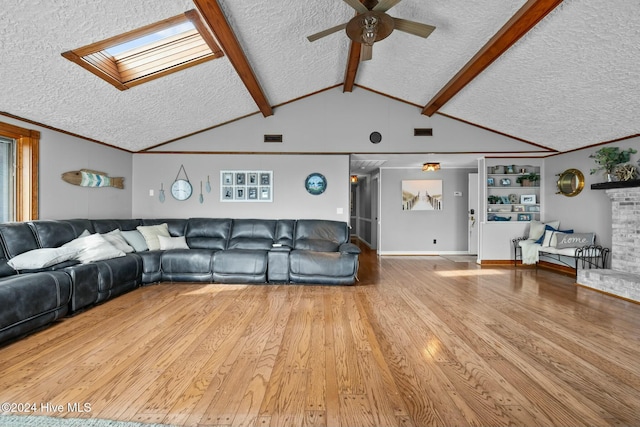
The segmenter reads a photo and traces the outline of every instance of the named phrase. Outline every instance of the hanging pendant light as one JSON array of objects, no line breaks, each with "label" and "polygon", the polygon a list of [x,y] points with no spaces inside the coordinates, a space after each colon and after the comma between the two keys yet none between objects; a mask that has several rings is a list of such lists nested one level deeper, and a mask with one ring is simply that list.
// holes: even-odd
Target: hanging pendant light
[{"label": "hanging pendant light", "polygon": [[350,181],[352,184],[356,184],[358,181],[358,176],[356,175],[351,175],[350,177]]}]

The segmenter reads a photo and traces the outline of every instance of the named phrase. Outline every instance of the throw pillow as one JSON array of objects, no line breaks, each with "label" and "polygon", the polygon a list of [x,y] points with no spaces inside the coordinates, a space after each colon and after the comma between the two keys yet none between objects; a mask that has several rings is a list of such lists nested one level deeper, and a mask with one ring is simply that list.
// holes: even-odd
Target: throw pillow
[{"label": "throw pillow", "polygon": [[102,234],[103,237],[116,248],[126,253],[130,253],[134,251],[134,248],[128,244],[124,237],[119,229],[116,229],[110,232]]},{"label": "throw pillow", "polygon": [[61,247],[59,248],[44,248],[27,251],[10,259],[7,263],[15,270],[32,270],[45,268],[74,258],[78,252],[78,249]]},{"label": "throw pillow", "polygon": [[594,233],[575,233],[569,234],[557,233],[557,243],[556,247],[560,249],[564,248],[581,247],[591,245],[594,243],[595,237]]},{"label": "throw pillow", "polygon": [[142,234],[137,230],[130,230],[128,231],[121,231],[121,234],[129,245],[133,248],[135,252],[140,252],[148,250],[146,242]]},{"label": "throw pillow", "polygon": [[173,237],[169,237],[158,235],[159,244],[161,250],[176,249],[189,249],[184,236]]},{"label": "throw pillow", "polygon": [[542,243],[546,230],[546,226],[549,226],[555,229],[559,228],[559,221],[552,221],[545,223],[535,220],[530,221],[529,234],[529,239],[532,239],[536,241],[536,243]]},{"label": "throw pillow", "polygon": [[111,244],[100,234],[92,234],[92,235],[77,238],[63,245],[62,247],[73,248],[79,251],[75,257],[75,258],[84,264],[94,261],[109,259],[127,255],[124,252],[119,250]]},{"label": "throw pillow", "polygon": [[135,228],[141,233],[145,240],[147,246],[150,251],[160,249],[160,243],[158,237],[160,235],[167,237],[171,237],[168,230],[168,225],[165,223],[157,225],[149,226],[139,226]]},{"label": "throw pillow", "polygon": [[570,234],[573,233],[573,230],[557,230],[550,226],[545,226],[545,233],[544,238],[541,245],[547,247],[556,247],[557,239],[556,235],[558,232]]}]

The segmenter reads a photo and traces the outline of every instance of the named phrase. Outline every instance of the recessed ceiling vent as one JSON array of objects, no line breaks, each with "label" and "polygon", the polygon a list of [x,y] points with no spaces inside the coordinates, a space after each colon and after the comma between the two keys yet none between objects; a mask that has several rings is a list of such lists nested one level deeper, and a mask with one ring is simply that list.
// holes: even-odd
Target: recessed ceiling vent
[{"label": "recessed ceiling vent", "polygon": [[433,133],[432,128],[414,128],[414,136],[433,136]]},{"label": "recessed ceiling vent", "polygon": [[264,137],[264,142],[267,143],[282,143],[283,141],[283,137],[280,133],[280,135],[273,134],[269,135],[265,134]]}]

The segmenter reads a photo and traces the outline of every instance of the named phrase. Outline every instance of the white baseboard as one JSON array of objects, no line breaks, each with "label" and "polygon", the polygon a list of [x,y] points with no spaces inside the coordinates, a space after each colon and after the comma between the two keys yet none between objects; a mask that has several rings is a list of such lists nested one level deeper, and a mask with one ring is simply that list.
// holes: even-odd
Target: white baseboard
[{"label": "white baseboard", "polygon": [[391,256],[427,256],[450,255],[469,255],[469,251],[379,251],[377,255],[384,256],[386,255]]}]

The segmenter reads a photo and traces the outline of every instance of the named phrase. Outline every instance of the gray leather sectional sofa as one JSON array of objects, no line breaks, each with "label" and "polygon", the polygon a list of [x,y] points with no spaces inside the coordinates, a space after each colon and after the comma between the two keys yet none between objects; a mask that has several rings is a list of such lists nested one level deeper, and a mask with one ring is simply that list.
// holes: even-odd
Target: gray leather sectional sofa
[{"label": "gray leather sectional sofa", "polygon": [[[143,285],[162,282],[256,283],[288,283],[345,285],[354,283],[357,275],[359,247],[349,242],[349,226],[343,222],[324,220],[273,220],[251,219],[191,218],[184,219],[98,219],[47,220],[0,224],[0,342],[18,337],[40,328],[62,317],[115,297]],[[139,250],[111,258],[82,263],[74,258],[37,269],[16,270],[10,266],[12,258],[43,248],[60,248],[84,234],[106,234],[114,230],[133,231],[140,227],[157,226],[165,223],[171,237],[183,238],[188,247],[159,250]]]}]

